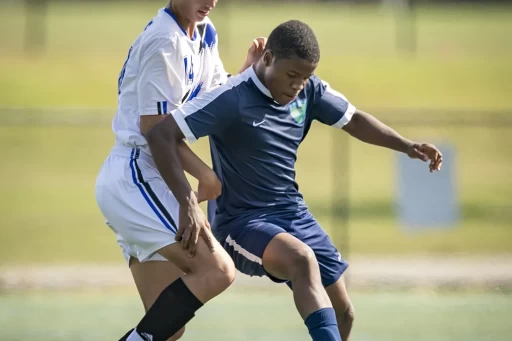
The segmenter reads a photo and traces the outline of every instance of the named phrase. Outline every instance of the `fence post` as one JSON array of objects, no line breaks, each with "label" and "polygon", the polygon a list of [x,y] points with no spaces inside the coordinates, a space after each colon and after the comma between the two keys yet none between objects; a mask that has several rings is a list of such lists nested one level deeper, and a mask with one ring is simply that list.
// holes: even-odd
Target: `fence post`
[{"label": "fence post", "polygon": [[396,0],[395,8],[396,16],[396,45],[398,50],[406,53],[415,54],[417,49],[417,39],[416,10],[416,0]]},{"label": "fence post", "polygon": [[[350,233],[349,229],[350,207],[350,181],[349,177],[350,161],[350,154],[349,145],[350,139],[348,134],[344,134],[333,130],[332,157],[333,162],[331,170],[332,181],[331,194],[331,234],[335,235],[336,244],[338,245],[341,256],[347,261],[349,257],[350,247]],[[347,286],[349,285],[349,278],[348,274],[344,274],[345,281]]]},{"label": "fence post", "polygon": [[25,52],[28,54],[41,53],[45,50],[47,41],[47,22],[46,22],[48,6],[48,0],[25,0]]}]

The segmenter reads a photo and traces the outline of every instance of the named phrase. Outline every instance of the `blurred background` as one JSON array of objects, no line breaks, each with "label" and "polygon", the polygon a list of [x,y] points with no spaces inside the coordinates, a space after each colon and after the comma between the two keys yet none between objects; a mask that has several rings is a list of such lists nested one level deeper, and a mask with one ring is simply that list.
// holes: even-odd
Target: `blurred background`
[{"label": "blurred background", "polygon": [[[351,265],[346,279],[357,314],[352,340],[494,340],[510,340],[512,306],[512,5],[507,1],[419,1],[397,0],[365,1],[264,1],[220,0],[211,17],[218,31],[221,55],[227,71],[239,70],[253,37],[267,36],[276,25],[288,19],[301,19],[313,27],[320,42],[322,55],[317,74],[362,110],[370,112],[411,139],[436,143],[445,154],[445,167],[441,173],[430,175],[426,164],[408,162],[397,154],[349,139],[346,134],[316,123],[298,152],[297,175],[301,190],[312,211]],[[116,110],[117,77],[132,42],[166,1],[0,0],[0,142],[3,147],[0,168],[0,340],[117,340],[140,319],[144,312],[121,254],[94,201],[94,183],[98,170],[113,144],[111,122]],[[233,287],[207,305],[190,324],[183,340],[310,340],[294,307],[290,290],[263,279],[252,279],[239,275]],[[193,144],[193,149],[209,162],[207,140]]]}]

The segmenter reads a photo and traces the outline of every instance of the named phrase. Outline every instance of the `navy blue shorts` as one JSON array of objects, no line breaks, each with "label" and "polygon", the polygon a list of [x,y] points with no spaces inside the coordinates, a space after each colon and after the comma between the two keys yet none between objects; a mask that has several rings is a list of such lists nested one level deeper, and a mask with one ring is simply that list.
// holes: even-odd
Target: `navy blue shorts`
[{"label": "navy blue shorts", "polygon": [[309,211],[298,213],[283,213],[242,217],[230,220],[227,222],[214,224],[213,232],[216,238],[224,247],[234,261],[236,268],[243,273],[250,276],[267,276],[275,282],[288,282],[274,278],[264,270],[262,263],[263,254],[268,244],[277,234],[285,232],[290,234],[303,242],[313,250],[319,263],[323,286],[328,287],[337,281],[348,267],[348,263],[344,260],[326,233],[319,225]]}]

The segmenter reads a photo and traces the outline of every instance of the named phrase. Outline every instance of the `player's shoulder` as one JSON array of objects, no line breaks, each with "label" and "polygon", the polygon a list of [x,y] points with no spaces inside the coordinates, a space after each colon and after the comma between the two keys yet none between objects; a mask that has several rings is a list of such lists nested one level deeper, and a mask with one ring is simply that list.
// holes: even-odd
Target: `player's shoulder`
[{"label": "player's shoulder", "polygon": [[251,89],[247,86],[249,78],[246,73],[240,73],[240,74],[229,77],[225,83],[212,88],[208,89],[203,92],[203,97],[207,98],[210,100],[217,99],[221,99],[221,101],[226,101],[234,104],[235,103],[240,104],[241,101],[250,101],[250,97]]},{"label": "player's shoulder", "polygon": [[204,47],[208,47],[212,48],[216,46],[217,46],[218,37],[217,32],[213,23],[209,17],[205,17],[202,21],[197,23],[197,28],[202,38],[203,43]]},{"label": "player's shoulder", "polygon": [[311,99],[317,95],[321,92],[325,82],[321,79],[315,74],[313,74],[308,80],[305,85],[304,89],[304,93],[305,91],[307,97]]},{"label": "player's shoulder", "polygon": [[159,45],[177,46],[179,39],[184,37],[182,30],[177,23],[168,12],[168,10],[164,8],[158,10],[157,14],[148,24],[142,34],[142,39],[141,43],[146,47],[150,46]]},{"label": "player's shoulder", "polygon": [[309,79],[307,85],[307,86],[312,88],[316,88],[319,86],[326,83],[323,80],[315,74],[313,74]]}]

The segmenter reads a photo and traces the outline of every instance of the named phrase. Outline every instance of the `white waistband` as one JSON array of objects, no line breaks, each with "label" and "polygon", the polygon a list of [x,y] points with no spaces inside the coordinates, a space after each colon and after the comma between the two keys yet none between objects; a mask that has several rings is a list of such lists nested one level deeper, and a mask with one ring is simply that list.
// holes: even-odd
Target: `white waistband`
[{"label": "white waistband", "polygon": [[116,143],[111,150],[109,154],[124,157],[137,160],[138,159],[143,160],[151,165],[151,166],[156,167],[152,156],[148,154],[138,147],[131,146],[123,144]]}]

